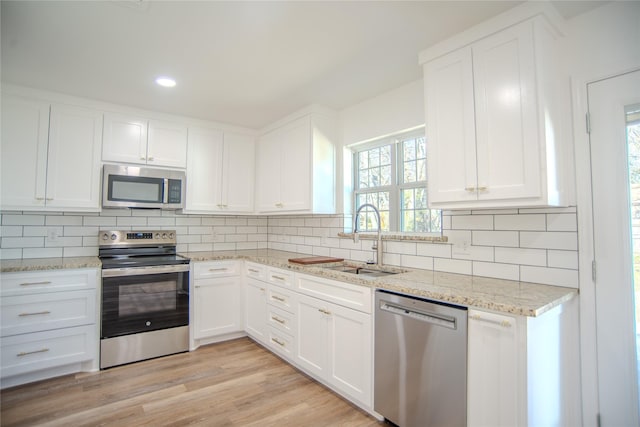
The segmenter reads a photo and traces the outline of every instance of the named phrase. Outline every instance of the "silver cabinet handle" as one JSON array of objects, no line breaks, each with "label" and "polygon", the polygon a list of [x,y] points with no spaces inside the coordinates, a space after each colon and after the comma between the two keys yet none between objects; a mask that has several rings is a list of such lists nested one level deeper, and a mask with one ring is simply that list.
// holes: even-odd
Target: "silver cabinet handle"
[{"label": "silver cabinet handle", "polygon": [[52,313],[49,311],[42,311],[40,312],[22,313],[18,314],[19,317],[33,316],[36,315],[46,315]]},{"label": "silver cabinet handle", "polygon": [[484,318],[479,315],[475,314],[475,315],[470,316],[471,319],[477,321],[484,322],[497,325],[502,327],[509,328],[512,326],[511,322],[507,320],[498,321],[496,320]]},{"label": "silver cabinet handle", "polygon": [[247,270],[252,273],[259,273],[259,270],[254,269],[250,268]]},{"label": "silver cabinet handle", "polygon": [[480,191],[487,191],[488,188],[485,186],[481,187],[478,187],[477,190]]},{"label": "silver cabinet handle", "polygon": [[331,315],[331,312],[327,310],[323,309],[318,309],[318,311],[326,315]]},{"label": "silver cabinet handle", "polygon": [[209,272],[215,272],[228,271],[228,268],[211,268],[210,267]]},{"label": "silver cabinet handle", "polygon": [[53,283],[50,281],[42,281],[40,282],[28,282],[20,283],[20,286],[24,286],[41,285],[47,285]]},{"label": "silver cabinet handle", "polygon": [[283,203],[281,202],[277,203],[274,205],[278,208],[283,208]]},{"label": "silver cabinet handle", "polygon": [[147,160],[147,158],[145,157],[140,157],[140,160]]},{"label": "silver cabinet handle", "polygon": [[148,157],[147,160],[150,161],[154,161],[154,157],[152,156],[150,157]]},{"label": "silver cabinet handle", "polygon": [[17,357],[21,357],[33,354],[42,353],[50,351],[48,348],[43,348],[43,349],[32,351],[27,352],[23,352],[17,353]]},{"label": "silver cabinet handle", "polygon": [[45,200],[45,198],[43,197],[36,197],[35,200],[40,201]]},{"label": "silver cabinet handle", "polygon": [[273,275],[272,278],[282,281],[287,280],[284,277],[280,276]]},{"label": "silver cabinet handle", "polygon": [[49,201],[53,201],[55,199],[53,198],[45,198],[45,200]]},{"label": "silver cabinet handle", "polygon": [[272,342],[273,342],[281,346],[281,347],[285,347],[285,343],[276,338],[271,338]]},{"label": "silver cabinet handle", "polygon": [[271,319],[279,323],[284,325],[286,323],[285,320],[281,319],[276,316],[271,316]]},{"label": "silver cabinet handle", "polygon": [[282,302],[286,302],[286,299],[284,298],[279,297],[274,295],[272,295],[271,298],[278,301]]}]

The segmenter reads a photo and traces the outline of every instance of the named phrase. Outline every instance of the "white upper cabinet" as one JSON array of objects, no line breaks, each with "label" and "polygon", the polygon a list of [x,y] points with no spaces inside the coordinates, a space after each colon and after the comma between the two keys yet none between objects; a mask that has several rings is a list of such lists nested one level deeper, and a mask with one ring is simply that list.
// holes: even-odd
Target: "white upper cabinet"
[{"label": "white upper cabinet", "polygon": [[292,121],[267,133],[260,137],[257,149],[257,211],[267,213],[285,213],[296,212],[319,213],[335,213],[335,124],[333,119],[320,114],[310,114]]},{"label": "white upper cabinet", "polygon": [[102,113],[88,108],[48,103],[15,96],[4,96],[2,120],[2,185],[1,208],[8,210],[55,210],[100,211],[100,155],[102,128]]},{"label": "white upper cabinet", "polygon": [[102,154],[102,161],[120,162],[182,168],[186,168],[187,138],[187,127],[169,122],[148,119],[141,117],[111,113],[106,113],[104,117],[104,138]]},{"label": "white upper cabinet", "polygon": [[554,68],[555,40],[557,33],[541,15],[523,22],[500,30],[488,31],[489,35],[442,54],[441,49],[423,52],[421,58],[424,65],[426,120],[426,130],[428,149],[429,201],[433,208],[489,208],[563,205],[567,203],[569,140],[562,133],[563,123],[568,117],[561,105],[566,95],[558,90],[559,74]]},{"label": "white upper cabinet", "polygon": [[253,212],[254,186],[254,168],[255,142],[252,136],[228,133],[210,129],[189,128],[187,160],[187,188],[185,212],[212,213],[236,213]]}]

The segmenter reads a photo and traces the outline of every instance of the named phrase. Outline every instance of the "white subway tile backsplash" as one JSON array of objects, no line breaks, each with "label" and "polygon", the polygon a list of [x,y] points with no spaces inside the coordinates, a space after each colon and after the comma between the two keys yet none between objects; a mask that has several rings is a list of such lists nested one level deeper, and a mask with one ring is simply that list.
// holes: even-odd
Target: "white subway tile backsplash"
[{"label": "white subway tile backsplash", "polygon": [[25,247],[22,252],[22,257],[27,259],[40,258],[55,258],[63,256],[63,248],[27,248]]},{"label": "white subway tile backsplash", "polygon": [[383,241],[383,248],[385,253],[391,253],[411,255],[416,255],[416,242],[388,241]]},{"label": "white subway tile backsplash", "polygon": [[473,245],[482,246],[518,247],[519,242],[518,231],[474,231],[472,233],[472,239],[471,241]]},{"label": "white subway tile backsplash", "polygon": [[520,232],[520,247],[527,248],[555,249],[568,250],[577,250],[577,232]]},{"label": "white subway tile backsplash", "polygon": [[[87,216],[71,215],[57,216],[47,216],[45,222],[46,226],[58,226],[56,225],[65,226],[79,226],[83,225],[83,222],[90,218],[102,218],[104,217]],[[85,225],[94,225],[92,224],[84,224]],[[108,216],[103,218],[109,218]]]},{"label": "white subway tile backsplash", "polygon": [[474,261],[472,266],[474,275],[478,276],[512,280],[519,280],[519,265],[504,264],[489,262],[484,262]]},{"label": "white subway tile backsplash", "polygon": [[123,227],[138,227],[147,225],[147,217],[117,217],[116,222],[116,226],[120,228]]},{"label": "white subway tile backsplash", "polygon": [[575,214],[568,213],[564,214],[547,214],[547,231],[577,231],[577,218]]},{"label": "white subway tile backsplash", "polygon": [[437,271],[453,273],[471,275],[472,273],[472,261],[441,258],[433,258],[433,270]]},{"label": "white subway tile backsplash", "polygon": [[494,215],[459,215],[457,216],[451,216],[451,228],[455,230],[492,230],[494,227]]},{"label": "white subway tile backsplash", "polygon": [[548,261],[548,266],[553,267],[571,269],[578,270],[578,252],[573,251],[549,250],[547,251]]},{"label": "white subway tile backsplash", "polygon": [[0,247],[4,248],[42,248],[44,245],[44,237],[2,237]]},{"label": "white subway tile backsplash", "polygon": [[523,230],[544,231],[546,228],[545,214],[522,214],[520,215],[495,215],[495,230]]},{"label": "white subway tile backsplash", "polygon": [[[417,249],[416,254],[420,256],[435,257],[446,258],[450,258],[452,253],[452,244],[432,243],[417,243]],[[470,242],[470,235],[469,240]]]},{"label": "white subway tile backsplash", "polygon": [[0,229],[0,237],[21,237],[23,234],[23,227],[21,226],[13,226],[7,225],[9,226],[1,226]]},{"label": "white subway tile backsplash", "polygon": [[[340,215],[294,215],[273,217],[184,215],[174,211],[155,211],[116,209],[105,209],[100,213],[42,213],[0,212],[0,259],[53,257],[66,256],[96,256],[98,249],[98,230],[103,229],[175,229],[178,237],[177,251],[184,252],[191,251],[273,249],[322,256],[337,256],[350,260],[364,262],[374,258],[374,251],[370,249],[373,240],[362,239],[356,244],[350,239],[336,237],[346,223],[350,224],[350,216],[345,219]],[[443,216],[443,233],[450,240],[446,243],[384,240],[384,264],[403,267],[522,280],[559,285],[577,286],[577,232],[575,208],[521,209],[458,211],[444,211]],[[56,230],[57,239],[49,240],[49,230]]]},{"label": "white subway tile backsplash", "polygon": [[425,256],[401,255],[400,266],[410,268],[415,268],[429,270],[433,270],[433,257]]},{"label": "white subway tile backsplash", "polygon": [[527,265],[540,266],[546,266],[547,258],[546,250],[539,249],[509,248],[495,247],[495,262],[502,263]]},{"label": "white subway tile backsplash", "polygon": [[529,282],[576,288],[578,288],[578,271],[576,270],[553,268],[526,266],[520,266],[520,281]]},{"label": "white subway tile backsplash", "polygon": [[2,225],[17,225],[30,226],[45,225],[45,215],[34,215],[8,214],[2,214]]}]

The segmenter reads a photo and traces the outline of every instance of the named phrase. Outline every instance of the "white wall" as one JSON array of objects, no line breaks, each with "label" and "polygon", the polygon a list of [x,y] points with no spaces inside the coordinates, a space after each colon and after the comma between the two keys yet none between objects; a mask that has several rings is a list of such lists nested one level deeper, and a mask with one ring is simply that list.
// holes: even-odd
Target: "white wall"
[{"label": "white wall", "polygon": [[340,116],[342,127],[342,142],[344,146],[395,133],[418,126],[423,125],[425,121],[424,106],[423,79],[412,82],[341,111]]}]

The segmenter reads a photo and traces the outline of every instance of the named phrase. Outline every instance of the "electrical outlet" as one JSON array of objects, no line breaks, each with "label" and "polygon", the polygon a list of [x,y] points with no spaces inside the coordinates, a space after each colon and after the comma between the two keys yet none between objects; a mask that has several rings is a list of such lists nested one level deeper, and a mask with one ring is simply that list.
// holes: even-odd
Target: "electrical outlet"
[{"label": "electrical outlet", "polygon": [[57,242],[59,237],[57,229],[49,229],[48,232],[47,236],[49,241],[52,242]]},{"label": "electrical outlet", "polygon": [[466,239],[460,240],[453,244],[452,249],[452,257],[460,257],[465,258],[471,256],[470,249],[470,242]]}]

